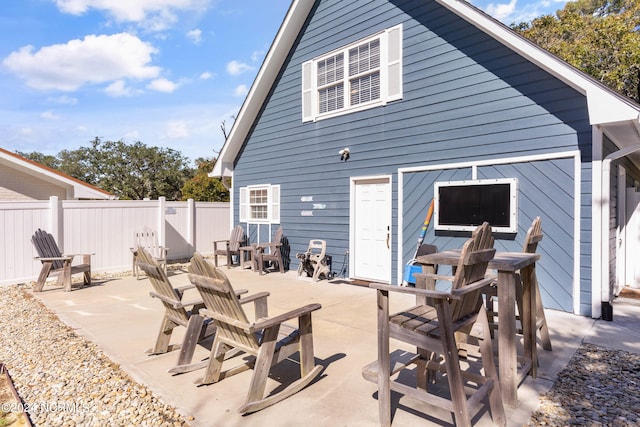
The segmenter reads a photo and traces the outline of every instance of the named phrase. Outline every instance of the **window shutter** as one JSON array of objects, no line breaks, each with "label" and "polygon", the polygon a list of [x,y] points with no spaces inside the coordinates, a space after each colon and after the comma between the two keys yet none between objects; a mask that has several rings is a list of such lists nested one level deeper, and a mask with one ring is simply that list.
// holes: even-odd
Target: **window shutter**
[{"label": "window shutter", "polygon": [[273,185],[269,187],[270,192],[269,197],[269,219],[270,223],[280,224],[280,185]]},{"label": "window shutter", "polygon": [[402,75],[402,55],[403,57],[402,47],[403,41],[402,26],[401,24],[386,31],[387,53],[386,69],[387,73],[387,92],[386,101],[392,101],[402,99],[403,82]]},{"label": "window shutter", "polygon": [[239,193],[239,222],[248,222],[248,211],[247,213],[249,203],[248,198],[249,193],[247,187],[241,187]]},{"label": "window shutter", "polygon": [[312,70],[313,61],[307,61],[302,66],[302,122],[312,121],[314,118],[313,98]]}]

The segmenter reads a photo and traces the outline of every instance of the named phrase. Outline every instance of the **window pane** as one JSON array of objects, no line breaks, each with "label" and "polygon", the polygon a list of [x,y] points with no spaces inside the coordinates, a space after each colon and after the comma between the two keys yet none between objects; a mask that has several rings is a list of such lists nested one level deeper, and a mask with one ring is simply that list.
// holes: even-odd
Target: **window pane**
[{"label": "window pane", "polygon": [[267,213],[267,206],[260,205],[258,206],[251,206],[251,218],[254,219],[266,219],[268,218]]},{"label": "window pane", "polygon": [[344,86],[341,82],[340,84],[322,89],[318,90],[319,98],[319,112],[322,113],[333,111],[343,108],[344,104]]},{"label": "window pane", "polygon": [[344,53],[339,54],[318,62],[317,71],[317,83],[318,87],[324,86],[343,79],[344,77]]},{"label": "window pane", "polygon": [[350,80],[350,85],[351,89],[350,94],[350,99],[351,105],[356,105],[370,101],[375,100],[380,98],[380,77],[379,72],[375,72],[375,73],[360,77]]},{"label": "window pane", "polygon": [[249,210],[251,219],[268,219],[268,194],[267,189],[250,189],[249,202],[250,205]]},{"label": "window pane", "polygon": [[380,68],[380,39],[376,39],[363,44],[349,50],[349,76],[353,76]]}]

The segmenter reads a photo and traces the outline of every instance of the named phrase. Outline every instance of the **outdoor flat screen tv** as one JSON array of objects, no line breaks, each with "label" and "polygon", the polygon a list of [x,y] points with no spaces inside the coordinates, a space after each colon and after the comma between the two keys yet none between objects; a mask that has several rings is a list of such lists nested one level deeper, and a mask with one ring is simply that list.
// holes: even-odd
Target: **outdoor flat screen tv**
[{"label": "outdoor flat screen tv", "polygon": [[489,222],[494,232],[511,233],[517,233],[517,179],[496,179],[461,181],[435,182],[434,189],[435,208],[434,213],[434,229],[452,231],[471,231],[485,221]]}]

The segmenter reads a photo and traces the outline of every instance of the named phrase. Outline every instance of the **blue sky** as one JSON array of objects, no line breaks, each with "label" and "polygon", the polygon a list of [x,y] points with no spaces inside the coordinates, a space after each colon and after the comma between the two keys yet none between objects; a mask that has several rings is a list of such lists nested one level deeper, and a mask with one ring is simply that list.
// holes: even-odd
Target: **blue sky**
[{"label": "blue sky", "polygon": [[[225,141],[219,125],[224,121],[229,130],[292,0],[2,0],[0,7],[0,147],[11,151],[38,152],[54,155],[63,149],[73,150],[88,145],[94,137],[131,143],[140,141],[147,145],[172,148],[193,160],[199,157],[212,158]],[[505,23],[527,21],[546,13],[552,13],[564,6],[565,0],[512,0],[507,3],[473,0],[476,6]]]}]

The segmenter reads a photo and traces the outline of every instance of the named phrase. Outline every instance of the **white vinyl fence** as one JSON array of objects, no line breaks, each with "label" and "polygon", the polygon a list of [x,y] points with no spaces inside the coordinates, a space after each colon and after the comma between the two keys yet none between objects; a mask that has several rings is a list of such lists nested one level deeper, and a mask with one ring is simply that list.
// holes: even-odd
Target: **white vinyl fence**
[{"label": "white vinyl fence", "polygon": [[36,229],[40,228],[52,234],[64,254],[92,253],[92,272],[113,272],[130,270],[132,261],[131,250],[135,231],[146,226],[156,231],[160,244],[169,248],[168,260],[189,259],[195,250],[207,255],[213,251],[213,241],[228,239],[231,228],[229,203],[195,202],[191,199],[185,202],[169,202],[164,199],[135,201],[119,200],[59,200],[56,196],[47,201],[0,201],[0,285],[29,282],[36,279],[42,264],[34,258],[37,254],[31,242],[31,237]]}]

